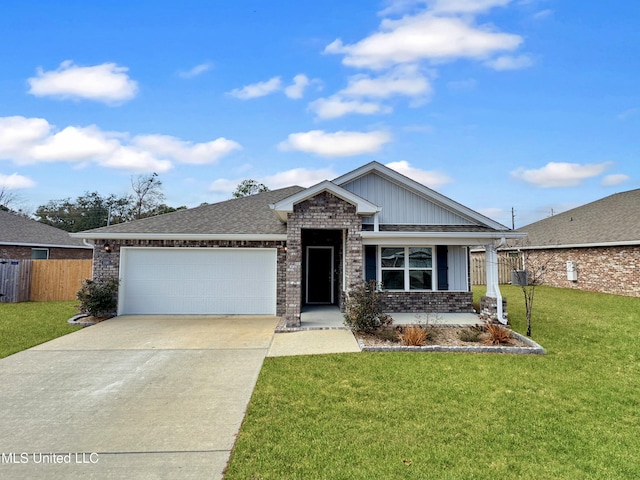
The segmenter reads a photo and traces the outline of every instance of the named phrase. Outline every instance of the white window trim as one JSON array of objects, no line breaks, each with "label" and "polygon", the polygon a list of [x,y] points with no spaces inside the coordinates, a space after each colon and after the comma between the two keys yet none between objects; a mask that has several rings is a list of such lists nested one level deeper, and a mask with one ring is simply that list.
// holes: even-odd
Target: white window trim
[{"label": "white window trim", "polygon": [[[431,292],[437,290],[436,276],[433,272],[437,272],[437,258],[434,254],[435,250],[435,246],[431,245],[406,245],[402,246],[396,245],[377,245],[377,281],[382,284],[383,291],[396,292]],[[405,253],[405,264],[402,268],[404,275],[404,289],[386,289],[382,280],[382,248],[403,248]],[[432,264],[431,268],[410,268],[409,263],[409,248],[431,248]],[[431,289],[410,289],[410,270],[431,270]],[[400,268],[390,268],[388,267],[383,270],[392,271],[400,271]]]}]

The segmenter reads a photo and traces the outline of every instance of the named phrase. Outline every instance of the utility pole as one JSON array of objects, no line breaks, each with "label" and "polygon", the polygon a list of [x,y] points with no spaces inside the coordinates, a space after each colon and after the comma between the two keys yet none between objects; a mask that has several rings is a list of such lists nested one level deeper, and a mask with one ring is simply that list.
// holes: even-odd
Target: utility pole
[{"label": "utility pole", "polygon": [[511,210],[512,226],[512,230],[515,230],[515,216],[516,216],[514,207],[512,207]]}]

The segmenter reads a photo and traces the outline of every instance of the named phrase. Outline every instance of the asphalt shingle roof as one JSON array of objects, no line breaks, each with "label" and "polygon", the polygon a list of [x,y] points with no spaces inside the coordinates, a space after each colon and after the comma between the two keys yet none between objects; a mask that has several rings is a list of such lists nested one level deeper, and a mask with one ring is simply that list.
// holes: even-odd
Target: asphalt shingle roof
[{"label": "asphalt shingle roof", "polygon": [[517,230],[528,233],[527,246],[577,245],[582,244],[599,244],[615,242],[640,241],[640,189],[618,193],[522,227]]},{"label": "asphalt shingle roof", "polygon": [[111,233],[126,234],[286,234],[286,225],[280,222],[269,206],[304,189],[299,185],[276,190],[179,211],[96,229],[89,230],[92,234],[104,233],[106,239]]},{"label": "asphalt shingle roof", "polygon": [[71,237],[68,232],[62,230],[6,211],[0,210],[0,244],[12,243],[10,244],[19,243],[33,245],[54,245],[75,247],[88,248],[84,244],[81,239]]}]

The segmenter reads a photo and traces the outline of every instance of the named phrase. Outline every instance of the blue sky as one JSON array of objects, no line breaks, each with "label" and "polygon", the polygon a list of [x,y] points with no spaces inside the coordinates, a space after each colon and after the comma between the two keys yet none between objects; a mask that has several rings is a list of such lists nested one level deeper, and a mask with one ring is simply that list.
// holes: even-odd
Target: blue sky
[{"label": "blue sky", "polygon": [[544,0],[371,0],[304,2],[269,0],[208,1],[114,0],[107,2],[26,0],[0,3],[0,63],[0,187],[17,195],[30,210],[52,199],[74,198],[88,191],[125,194],[133,174],[156,172],[162,181],[167,204],[192,206],[227,199],[241,179],[254,178],[273,189],[296,184],[307,186],[336,177],[375,159],[510,227],[512,206],[517,227],[617,192],[640,188],[640,3]]}]

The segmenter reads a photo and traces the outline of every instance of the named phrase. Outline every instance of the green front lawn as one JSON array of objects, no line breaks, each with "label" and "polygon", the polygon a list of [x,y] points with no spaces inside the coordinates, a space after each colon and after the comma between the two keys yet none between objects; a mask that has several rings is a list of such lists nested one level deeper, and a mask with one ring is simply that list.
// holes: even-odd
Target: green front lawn
[{"label": "green front lawn", "polygon": [[57,301],[50,302],[0,303],[0,359],[4,357],[77,330],[82,327],[75,327],[68,325],[67,320],[77,313],[77,301]]},{"label": "green front lawn", "polygon": [[[266,359],[228,468],[226,479],[390,479],[401,478],[424,479],[517,479],[599,479],[640,478],[640,299],[539,287],[533,311],[532,338],[547,348],[547,356],[526,356],[491,354],[373,353],[270,358]],[[525,332],[522,292],[516,287],[503,287],[514,330]]]}]

